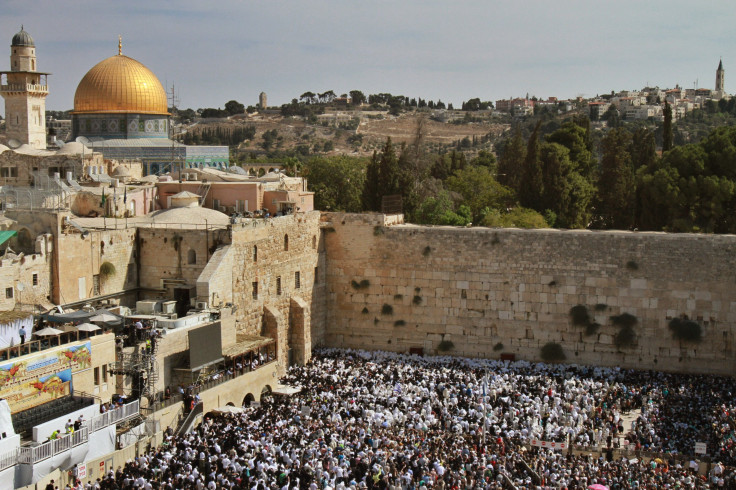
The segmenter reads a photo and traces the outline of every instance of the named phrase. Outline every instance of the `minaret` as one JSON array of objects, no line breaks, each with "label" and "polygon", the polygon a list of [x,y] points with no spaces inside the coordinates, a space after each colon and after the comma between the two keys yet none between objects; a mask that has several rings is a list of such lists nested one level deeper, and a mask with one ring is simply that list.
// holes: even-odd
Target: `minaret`
[{"label": "minaret", "polygon": [[0,72],[0,94],[5,100],[6,133],[8,140],[16,140],[22,144],[28,144],[39,149],[46,149],[45,99],[48,94],[47,77],[48,73],[36,72],[36,64],[35,45],[33,39],[22,27],[20,32],[13,36],[11,46],[11,71]]},{"label": "minaret", "polygon": [[716,73],[715,91],[719,93],[722,96],[724,93],[724,85],[725,73],[722,64],[722,60],[720,60]]}]

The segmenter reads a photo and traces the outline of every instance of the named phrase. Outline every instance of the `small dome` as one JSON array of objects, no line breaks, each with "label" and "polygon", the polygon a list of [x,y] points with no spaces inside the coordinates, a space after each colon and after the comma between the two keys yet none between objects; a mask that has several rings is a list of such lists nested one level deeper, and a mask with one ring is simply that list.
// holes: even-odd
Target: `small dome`
[{"label": "small dome", "polygon": [[168,109],[166,93],[160,81],[148,68],[138,61],[120,54],[103,60],[88,71],[78,85],[74,99],[74,113],[128,113],[168,115]]},{"label": "small dome", "polygon": [[90,154],[91,150],[87,149],[83,144],[75,141],[73,141],[64,144],[57,152],[57,155],[79,155],[85,153]]},{"label": "small dome", "polygon": [[197,207],[183,207],[173,208],[155,211],[147,215],[153,224],[177,224],[199,226],[204,225],[213,226],[225,226],[229,224],[230,218],[225,214],[215,210],[196,206]]},{"label": "small dome", "polygon": [[114,170],[112,174],[113,177],[130,177],[131,175],[129,171],[125,166],[119,165]]},{"label": "small dome", "polygon": [[30,35],[22,27],[20,32],[17,33],[13,36],[11,46],[18,46],[35,47],[34,41]]}]

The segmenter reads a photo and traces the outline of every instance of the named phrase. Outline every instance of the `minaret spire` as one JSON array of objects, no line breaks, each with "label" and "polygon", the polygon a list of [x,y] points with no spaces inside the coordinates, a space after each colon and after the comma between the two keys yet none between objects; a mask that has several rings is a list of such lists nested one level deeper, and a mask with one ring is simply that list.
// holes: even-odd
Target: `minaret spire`
[{"label": "minaret spire", "polygon": [[123,36],[119,35],[118,53],[118,55],[122,55],[122,37]]}]

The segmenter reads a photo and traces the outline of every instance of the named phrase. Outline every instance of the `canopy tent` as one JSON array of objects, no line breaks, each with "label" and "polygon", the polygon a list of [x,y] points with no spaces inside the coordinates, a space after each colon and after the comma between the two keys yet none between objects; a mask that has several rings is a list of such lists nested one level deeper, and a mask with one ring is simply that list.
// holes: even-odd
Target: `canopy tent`
[{"label": "canopy tent", "polygon": [[1,245],[14,236],[17,235],[17,232],[13,230],[2,230],[4,231],[0,231],[0,245]]},{"label": "canopy tent", "polygon": [[78,331],[82,331],[89,332],[94,331],[101,330],[101,327],[98,326],[90,323],[84,323],[75,327]]},{"label": "canopy tent", "polygon": [[22,326],[26,332],[26,340],[29,340],[33,331],[33,317],[32,313],[13,310],[10,311],[0,312],[0,349],[20,344],[19,330]]},{"label": "canopy tent", "polygon": [[[108,323],[118,323],[122,320],[121,316],[112,313],[105,309],[98,309],[98,310],[91,312],[81,310],[68,313],[59,313],[54,311],[44,314],[43,317],[46,321],[56,323],[68,323],[96,321],[102,321]],[[91,320],[93,317],[105,314],[105,320]]]},{"label": "canopy tent", "polygon": [[296,387],[285,385],[278,385],[272,390],[272,394],[276,395],[289,396],[300,393],[302,391],[300,387]]},{"label": "canopy tent", "polygon": [[36,332],[35,333],[36,336],[56,336],[60,335],[65,332],[61,330],[54,328],[50,327],[46,327],[46,328],[40,330]]}]

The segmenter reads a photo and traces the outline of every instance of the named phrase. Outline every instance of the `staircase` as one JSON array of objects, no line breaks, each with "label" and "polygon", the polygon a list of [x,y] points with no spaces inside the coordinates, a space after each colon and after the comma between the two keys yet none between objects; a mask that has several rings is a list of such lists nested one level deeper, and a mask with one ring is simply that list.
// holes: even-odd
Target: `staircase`
[{"label": "staircase", "polygon": [[202,206],[208,193],[210,189],[212,184],[209,182],[203,181],[199,187],[197,193],[200,197],[199,198],[199,205]]}]

